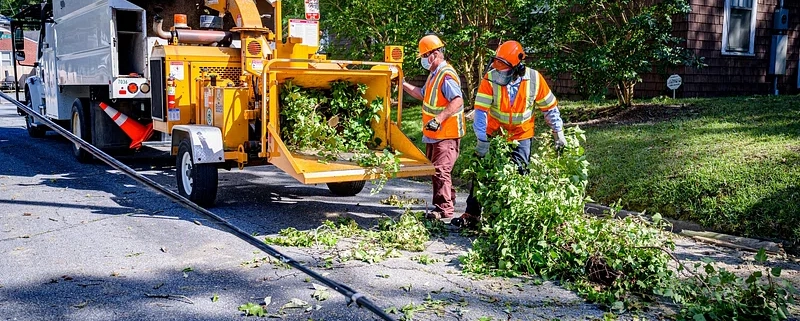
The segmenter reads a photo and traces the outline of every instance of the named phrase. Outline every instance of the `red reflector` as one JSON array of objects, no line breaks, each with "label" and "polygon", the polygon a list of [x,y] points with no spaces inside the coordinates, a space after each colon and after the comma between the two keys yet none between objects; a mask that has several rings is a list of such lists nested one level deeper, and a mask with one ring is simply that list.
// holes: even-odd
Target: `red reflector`
[{"label": "red reflector", "polygon": [[124,90],[124,89],[120,89],[119,92],[119,94],[124,95],[128,93]]},{"label": "red reflector", "polygon": [[139,88],[137,84],[135,83],[130,83],[127,87],[128,92],[129,92],[132,94],[134,94],[138,92]]}]

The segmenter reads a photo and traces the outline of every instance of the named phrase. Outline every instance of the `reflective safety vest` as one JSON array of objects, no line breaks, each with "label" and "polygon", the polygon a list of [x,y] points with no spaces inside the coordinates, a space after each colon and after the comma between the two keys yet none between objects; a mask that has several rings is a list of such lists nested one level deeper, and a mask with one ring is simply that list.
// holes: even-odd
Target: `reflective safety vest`
[{"label": "reflective safety vest", "polygon": [[442,91],[446,76],[450,76],[453,79],[460,85],[460,80],[455,70],[451,66],[447,65],[439,70],[433,78],[433,73],[428,76],[425,87],[425,95],[423,99],[422,114],[423,136],[433,139],[449,139],[460,138],[465,135],[465,121],[463,104],[456,113],[442,122],[439,131],[433,131],[425,130],[424,126],[437,115],[444,111],[449,102]]},{"label": "reflective safety vest", "polygon": [[[540,77],[537,71],[526,67],[526,72],[521,81],[514,101],[510,102],[507,88],[494,83],[492,73],[488,73],[487,77],[492,90],[491,94],[479,91],[476,97],[476,106],[480,106],[489,107],[488,112],[486,133],[491,136],[501,128],[505,129],[509,134],[511,140],[522,140],[534,137],[534,124],[533,111],[537,103],[536,99],[538,94]],[[556,98],[550,94],[544,99],[549,100]],[[546,106],[548,102],[542,101]]]}]

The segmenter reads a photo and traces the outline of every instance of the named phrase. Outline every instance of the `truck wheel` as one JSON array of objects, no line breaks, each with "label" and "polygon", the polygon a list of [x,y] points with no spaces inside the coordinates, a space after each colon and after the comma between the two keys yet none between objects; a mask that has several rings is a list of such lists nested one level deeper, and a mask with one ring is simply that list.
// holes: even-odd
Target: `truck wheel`
[{"label": "truck wheel", "polygon": [[[91,143],[90,134],[89,121],[88,116],[81,101],[76,99],[72,106],[71,119],[71,130],[74,135],[86,141]],[[89,163],[94,157],[84,149],[77,143],[72,146],[73,154],[78,162],[83,163]]]},{"label": "truck wheel", "polygon": [[45,137],[47,130],[33,123],[33,117],[29,115],[25,115],[26,124],[26,128],[28,133],[30,137],[36,138],[40,138]]},{"label": "truck wheel", "polygon": [[329,190],[334,194],[338,196],[353,196],[357,194],[362,191],[365,185],[366,181],[363,180],[359,181],[344,182],[334,183],[327,183]]},{"label": "truck wheel", "polygon": [[193,161],[191,145],[189,139],[185,139],[179,144],[178,154],[176,160],[176,175],[179,194],[187,198],[198,205],[205,207],[213,206],[216,198],[218,186],[218,171],[214,164],[195,164]]},{"label": "truck wheel", "polygon": [[[41,138],[46,135],[47,129],[39,126],[33,123],[33,117],[25,113],[24,114],[26,121],[26,128],[28,133],[30,137],[37,138]],[[31,100],[30,93],[26,90],[25,95],[26,103],[29,109],[33,109]]]}]

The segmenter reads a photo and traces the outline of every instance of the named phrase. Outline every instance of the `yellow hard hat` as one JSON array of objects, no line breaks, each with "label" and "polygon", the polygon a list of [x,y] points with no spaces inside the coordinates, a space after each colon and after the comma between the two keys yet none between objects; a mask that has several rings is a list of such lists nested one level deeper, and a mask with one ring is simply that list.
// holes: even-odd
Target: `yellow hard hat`
[{"label": "yellow hard hat", "polygon": [[419,41],[419,51],[417,57],[420,58],[425,54],[437,49],[444,47],[444,43],[435,35],[428,35],[424,37]]}]

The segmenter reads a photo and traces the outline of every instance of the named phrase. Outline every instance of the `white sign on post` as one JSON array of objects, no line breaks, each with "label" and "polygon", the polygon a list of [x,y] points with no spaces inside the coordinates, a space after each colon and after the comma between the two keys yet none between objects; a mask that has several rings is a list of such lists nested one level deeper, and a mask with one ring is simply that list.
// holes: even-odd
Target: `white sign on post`
[{"label": "white sign on post", "polygon": [[682,79],[679,75],[675,74],[672,74],[667,80],[667,87],[673,91],[673,99],[675,99],[675,90],[680,87],[682,83]]},{"label": "white sign on post", "polygon": [[320,18],[319,4],[319,0],[304,0],[305,8],[305,16],[306,20],[319,20]]},{"label": "white sign on post", "polygon": [[302,44],[309,46],[319,46],[319,22],[317,21],[294,19],[289,19],[289,37],[298,37],[302,38]]}]

